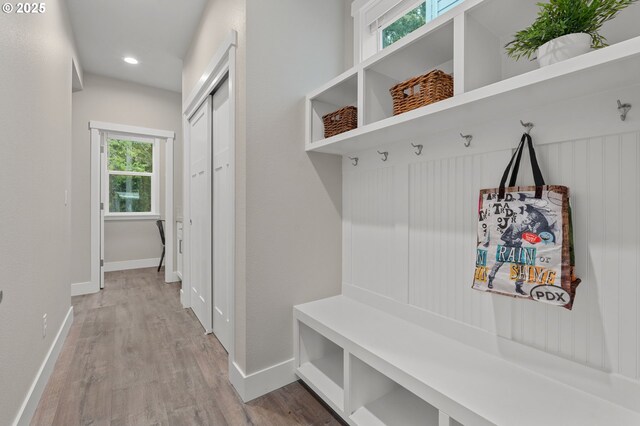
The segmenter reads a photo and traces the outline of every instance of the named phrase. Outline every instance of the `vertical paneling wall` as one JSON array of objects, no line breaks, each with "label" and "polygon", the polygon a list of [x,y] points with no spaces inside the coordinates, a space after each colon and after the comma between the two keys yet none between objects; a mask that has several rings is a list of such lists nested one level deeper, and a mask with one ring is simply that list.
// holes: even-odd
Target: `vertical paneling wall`
[{"label": "vertical paneling wall", "polygon": [[422,309],[501,336],[602,370],[614,372],[635,380],[640,379],[640,291],[638,287],[640,272],[640,133],[633,131],[614,135],[538,145],[538,155],[548,183],[567,185],[571,188],[576,251],[577,275],[582,278],[573,311],[528,301],[518,300],[477,292],[470,288],[473,276],[478,190],[484,187],[495,187],[511,153],[509,149],[430,159],[428,153],[424,157],[390,163],[370,161],[368,165],[344,168],[344,279],[345,283],[418,309]]}]

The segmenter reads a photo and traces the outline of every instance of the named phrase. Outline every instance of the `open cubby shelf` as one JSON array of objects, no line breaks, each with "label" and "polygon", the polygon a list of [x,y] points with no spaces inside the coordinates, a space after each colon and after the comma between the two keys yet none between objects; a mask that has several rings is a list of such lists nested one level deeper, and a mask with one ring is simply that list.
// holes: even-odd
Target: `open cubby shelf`
[{"label": "open cubby shelf", "polygon": [[[502,114],[635,84],[640,66],[640,27],[636,24],[640,17],[640,5],[633,5],[622,11],[618,17],[604,26],[602,32],[611,46],[539,69],[536,61],[514,61],[505,54],[504,46],[518,30],[523,29],[536,19],[538,8],[535,2],[528,0],[467,0],[393,45],[354,67],[307,96],[307,127],[306,150],[343,155],[368,149],[385,144],[411,140],[498,117]],[[396,116],[392,116],[392,102],[389,90],[394,84],[438,68],[454,76],[454,97]],[[321,116],[345,106],[358,106],[358,128],[325,140]]]},{"label": "open cubby shelf", "polygon": [[417,425],[459,426],[464,425],[530,425],[563,424],[598,425],[604,424],[631,425],[640,424],[640,414],[523,367],[506,358],[501,358],[345,296],[335,296],[294,307],[294,337],[297,374],[350,425],[408,426]]},{"label": "open cubby shelf", "polygon": [[439,410],[354,356],[350,356],[351,378],[351,409],[350,420],[357,425],[364,426],[438,426],[439,420]]},{"label": "open cubby shelf", "polygon": [[343,366],[344,354],[341,348],[306,325],[301,324],[299,334],[299,361],[297,365],[297,374],[302,378],[318,393],[324,395],[326,400],[336,412],[343,411],[344,393],[344,375]]}]

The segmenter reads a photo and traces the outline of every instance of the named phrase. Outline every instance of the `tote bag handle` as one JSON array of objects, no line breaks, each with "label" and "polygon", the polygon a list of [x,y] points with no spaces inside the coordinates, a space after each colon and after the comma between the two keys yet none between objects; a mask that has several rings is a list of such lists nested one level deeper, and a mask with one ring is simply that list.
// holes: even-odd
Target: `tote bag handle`
[{"label": "tote bag handle", "polygon": [[530,159],[536,190],[536,198],[541,198],[542,194],[542,188],[545,184],[537,159],[531,136],[525,133],[522,137],[520,142],[505,170],[502,177],[499,188],[499,193],[498,198],[503,199],[506,191],[505,187],[507,179],[512,166],[513,164],[513,170],[511,173],[511,177],[509,180],[509,187],[515,186],[520,165],[521,158],[525,143],[528,145]]}]

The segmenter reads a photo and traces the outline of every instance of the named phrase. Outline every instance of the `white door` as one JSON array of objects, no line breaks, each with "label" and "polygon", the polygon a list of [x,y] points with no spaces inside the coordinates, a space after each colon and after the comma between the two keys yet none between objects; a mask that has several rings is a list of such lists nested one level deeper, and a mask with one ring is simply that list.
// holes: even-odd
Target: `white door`
[{"label": "white door", "polygon": [[190,227],[189,234],[189,284],[191,291],[191,307],[207,333],[212,331],[212,320],[211,237],[211,132],[212,127],[211,114],[211,101],[209,97],[189,120],[190,155],[189,170],[189,219],[186,225]]},{"label": "white door", "polygon": [[231,335],[231,327],[229,307],[230,303],[231,282],[233,263],[233,257],[231,252],[233,235],[232,218],[233,199],[230,186],[231,161],[230,156],[230,122],[228,81],[225,81],[213,95],[213,230],[213,286],[214,290],[213,331],[220,342],[228,352]]}]

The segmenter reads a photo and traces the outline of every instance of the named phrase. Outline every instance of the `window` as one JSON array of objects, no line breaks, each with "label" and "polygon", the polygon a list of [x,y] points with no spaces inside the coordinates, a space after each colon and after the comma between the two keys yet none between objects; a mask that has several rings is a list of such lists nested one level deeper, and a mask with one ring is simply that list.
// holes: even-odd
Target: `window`
[{"label": "window", "polygon": [[381,33],[382,39],[382,48],[385,48],[422,26],[427,22],[427,2],[423,2],[415,8],[411,10],[401,17],[383,29]]},{"label": "window", "polygon": [[121,216],[145,216],[158,214],[158,146],[154,139],[109,135],[106,141],[106,209],[105,214],[116,217]]},{"label": "window", "polygon": [[361,60],[365,59],[379,51],[391,45],[435,18],[463,2],[465,0],[374,0],[361,7],[360,16],[360,21],[364,24],[361,30],[360,38],[361,48]]}]

